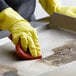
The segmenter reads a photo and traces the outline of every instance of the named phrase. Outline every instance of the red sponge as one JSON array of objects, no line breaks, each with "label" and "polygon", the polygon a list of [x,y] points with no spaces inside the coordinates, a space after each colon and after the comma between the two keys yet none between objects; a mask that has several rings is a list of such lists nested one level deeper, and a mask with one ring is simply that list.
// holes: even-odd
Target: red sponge
[{"label": "red sponge", "polygon": [[29,52],[24,52],[20,46],[20,44],[19,42],[16,46],[16,54],[22,59],[31,60],[35,59],[39,59],[43,57],[42,56],[34,57],[33,58]]}]

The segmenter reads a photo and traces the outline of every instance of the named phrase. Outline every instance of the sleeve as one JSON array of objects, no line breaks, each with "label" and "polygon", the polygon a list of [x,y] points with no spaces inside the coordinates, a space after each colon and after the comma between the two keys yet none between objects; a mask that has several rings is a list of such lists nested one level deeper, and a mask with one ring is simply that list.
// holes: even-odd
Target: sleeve
[{"label": "sleeve", "polygon": [[7,3],[3,0],[0,0],[0,12],[5,9],[9,7]]}]

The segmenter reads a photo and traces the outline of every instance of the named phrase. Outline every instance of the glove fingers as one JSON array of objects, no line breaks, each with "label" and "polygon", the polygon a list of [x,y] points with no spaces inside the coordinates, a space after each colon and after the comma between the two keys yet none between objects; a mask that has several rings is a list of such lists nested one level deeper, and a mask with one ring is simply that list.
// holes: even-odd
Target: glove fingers
[{"label": "glove fingers", "polygon": [[25,34],[21,35],[20,40],[20,41],[22,49],[26,52],[28,47],[28,43],[27,36],[28,35]]},{"label": "glove fingers", "polygon": [[29,44],[29,49],[30,53],[33,57],[37,57],[37,53],[35,45],[31,37],[30,36],[26,37],[28,38],[28,44],[29,42],[28,46]]},{"label": "glove fingers", "polygon": [[35,29],[34,30],[32,34],[32,37],[36,48],[37,56],[40,56],[41,54],[40,46],[39,43],[37,33]]},{"label": "glove fingers", "polygon": [[18,43],[19,39],[19,35],[14,34],[14,36],[12,33],[12,39],[14,44],[16,45]]}]

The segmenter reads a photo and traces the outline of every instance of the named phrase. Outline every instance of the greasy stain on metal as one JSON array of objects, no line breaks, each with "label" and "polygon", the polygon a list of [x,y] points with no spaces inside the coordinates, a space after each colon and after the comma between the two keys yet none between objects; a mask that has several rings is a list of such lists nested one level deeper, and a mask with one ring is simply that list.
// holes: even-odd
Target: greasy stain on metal
[{"label": "greasy stain on metal", "polygon": [[9,65],[4,65],[0,64],[0,76],[5,76],[3,74],[7,72],[12,71],[17,72],[17,69],[15,67],[7,66]]},{"label": "greasy stain on metal", "polygon": [[54,54],[44,58],[38,61],[38,62],[43,63],[50,65],[58,66],[61,65],[69,63],[76,60],[76,40],[73,40],[69,41],[65,44],[62,46],[58,47],[54,49],[53,48]]}]

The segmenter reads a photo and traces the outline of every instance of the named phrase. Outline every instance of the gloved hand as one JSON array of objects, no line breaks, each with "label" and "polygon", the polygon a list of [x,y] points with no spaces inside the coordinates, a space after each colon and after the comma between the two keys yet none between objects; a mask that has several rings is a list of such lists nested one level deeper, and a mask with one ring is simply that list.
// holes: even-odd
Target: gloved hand
[{"label": "gloved hand", "polygon": [[61,5],[61,4],[60,0],[39,0],[40,3],[44,9],[48,14],[52,14],[52,13],[56,12],[57,7],[60,7]]},{"label": "gloved hand", "polygon": [[0,15],[0,29],[3,30],[9,30],[12,34],[12,40],[15,45],[16,45],[19,41],[24,52],[27,52],[27,48],[29,48],[30,53],[32,57],[36,57],[41,56],[40,46],[39,45],[37,33],[35,29],[36,28],[34,28],[25,20],[16,12],[11,8],[7,8],[1,12]]},{"label": "gloved hand", "polygon": [[69,7],[63,6],[62,7],[60,0],[39,0],[39,1],[44,9],[45,9],[46,12],[51,15],[51,14],[55,12],[59,13],[73,17],[75,17],[76,19],[76,5],[75,7],[73,6],[74,7],[68,6]]}]

